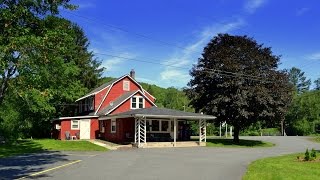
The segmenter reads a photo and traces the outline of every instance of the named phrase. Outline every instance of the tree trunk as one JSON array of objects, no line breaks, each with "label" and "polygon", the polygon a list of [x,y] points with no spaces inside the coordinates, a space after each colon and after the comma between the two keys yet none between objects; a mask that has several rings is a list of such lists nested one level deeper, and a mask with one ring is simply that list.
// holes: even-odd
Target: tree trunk
[{"label": "tree trunk", "polygon": [[234,126],[234,131],[233,138],[234,136],[233,141],[233,143],[238,144],[239,144],[240,140],[239,139],[240,128],[238,126]]}]

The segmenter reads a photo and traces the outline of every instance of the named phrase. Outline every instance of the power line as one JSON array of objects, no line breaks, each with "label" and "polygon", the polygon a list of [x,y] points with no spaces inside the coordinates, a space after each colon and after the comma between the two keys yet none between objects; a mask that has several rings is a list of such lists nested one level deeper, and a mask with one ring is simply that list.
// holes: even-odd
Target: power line
[{"label": "power line", "polygon": [[[204,72],[217,74],[230,77],[235,77],[239,78],[240,75],[242,78],[249,79],[257,81],[265,82],[269,82],[270,84],[270,81],[266,81],[264,77],[250,75],[239,73],[214,69],[205,68]],[[116,58],[125,59],[127,60],[140,62],[152,64],[160,65],[168,67],[172,67],[180,69],[188,69],[188,70],[190,69],[186,67],[182,67],[173,65],[154,62],[133,58],[125,57],[111,54],[103,53],[94,53],[96,54],[103,55]]]},{"label": "power line", "polygon": [[[88,18],[88,17],[76,14],[69,11],[63,10],[65,12],[74,16],[79,17],[83,19],[85,19],[92,22],[97,23],[100,25],[101,25],[106,28],[120,31],[134,35],[141,38],[151,40],[160,44],[168,46],[172,46],[177,48],[193,52],[189,49],[178,45],[173,43],[164,41],[139,33],[133,32],[121,27],[109,24],[102,23],[98,21],[99,19]],[[195,50],[194,52],[196,52]]]}]

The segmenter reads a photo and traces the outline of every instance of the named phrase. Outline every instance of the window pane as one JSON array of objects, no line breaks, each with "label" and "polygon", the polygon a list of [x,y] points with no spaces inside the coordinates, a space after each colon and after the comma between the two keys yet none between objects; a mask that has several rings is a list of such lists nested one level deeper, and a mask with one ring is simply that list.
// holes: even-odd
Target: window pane
[{"label": "window pane", "polygon": [[134,96],[132,99],[132,102],[136,102],[136,98]]},{"label": "window pane", "polygon": [[78,129],[79,127],[79,121],[77,120],[73,120],[72,119],[71,124],[72,129]]},{"label": "window pane", "polygon": [[136,108],[136,103],[132,103],[132,108]]},{"label": "window pane", "polygon": [[141,96],[139,99],[139,108],[143,108],[143,98]]},{"label": "window pane", "polygon": [[148,119],[146,122],[146,130],[149,131],[150,131],[150,124]]},{"label": "window pane", "polygon": [[152,131],[159,131],[159,120],[152,120]]},{"label": "window pane", "polygon": [[139,108],[143,108],[143,104],[140,104],[139,102]]},{"label": "window pane", "polygon": [[161,131],[168,131],[169,125],[169,121],[161,121]]},{"label": "window pane", "polygon": [[94,105],[92,104],[94,104],[93,100],[94,102],[94,98],[92,97],[90,97],[89,100],[89,110],[94,110]]}]

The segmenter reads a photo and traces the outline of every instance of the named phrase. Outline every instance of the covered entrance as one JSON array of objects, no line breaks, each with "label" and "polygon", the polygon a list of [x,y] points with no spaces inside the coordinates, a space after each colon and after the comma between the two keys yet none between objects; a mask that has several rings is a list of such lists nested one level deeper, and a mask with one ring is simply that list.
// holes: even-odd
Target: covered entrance
[{"label": "covered entrance", "polygon": [[[119,119],[124,118],[130,118],[134,119],[134,134],[133,141],[134,146],[141,148],[161,146],[166,147],[198,146],[205,145],[206,139],[206,122],[209,120],[213,120],[217,117],[195,113],[186,112],[162,108],[152,107],[148,108],[138,109],[114,115],[98,118],[101,120],[113,118]],[[199,125],[199,138],[197,142],[193,141],[190,141],[191,132],[190,121],[196,121]]]}]

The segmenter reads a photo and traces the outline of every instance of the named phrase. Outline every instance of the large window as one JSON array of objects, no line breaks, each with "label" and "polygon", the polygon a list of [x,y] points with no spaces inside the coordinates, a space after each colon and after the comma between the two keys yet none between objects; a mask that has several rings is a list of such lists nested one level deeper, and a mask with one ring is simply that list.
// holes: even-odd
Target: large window
[{"label": "large window", "polygon": [[159,131],[160,127],[160,121],[158,120],[152,120],[152,131]]},{"label": "large window", "polygon": [[85,99],[84,100],[84,112],[88,111],[88,98],[87,98]]},{"label": "large window", "polygon": [[94,96],[92,96],[88,98],[88,107],[90,111],[94,110]]},{"label": "large window", "polygon": [[[152,120],[147,120],[147,131],[152,132],[170,132],[170,128],[171,124],[169,122],[171,121],[167,120],[158,120],[154,119]],[[148,126],[150,124],[152,125],[150,125],[148,129]]]},{"label": "large window", "polygon": [[79,120],[71,120],[71,130],[79,130]]},{"label": "large window", "polygon": [[131,109],[145,108],[144,107],[144,98],[141,96],[135,96],[131,98]]},{"label": "large window", "polygon": [[162,120],[161,123],[161,131],[168,131],[169,129],[169,121],[166,121]]},{"label": "large window", "polygon": [[82,101],[80,101],[79,104],[79,113],[82,113]]},{"label": "large window", "polygon": [[116,131],[116,119],[111,119],[111,133],[115,133]]}]

